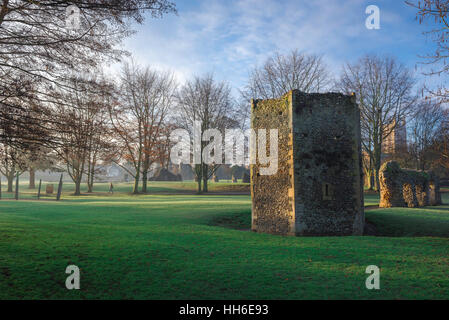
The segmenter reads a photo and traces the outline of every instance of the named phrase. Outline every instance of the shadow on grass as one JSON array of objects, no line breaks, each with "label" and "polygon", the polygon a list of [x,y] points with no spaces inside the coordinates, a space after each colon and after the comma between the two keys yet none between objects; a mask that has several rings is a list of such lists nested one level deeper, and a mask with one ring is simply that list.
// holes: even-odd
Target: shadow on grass
[{"label": "shadow on grass", "polygon": [[208,221],[207,225],[221,227],[229,229],[233,229],[241,231],[251,231],[251,211],[242,211],[244,212],[239,212],[231,214],[222,215],[214,216]]},{"label": "shadow on grass", "polygon": [[[387,237],[434,237],[449,238],[449,214],[445,215],[444,214],[428,212],[433,210],[448,211],[447,208],[437,208],[427,209],[423,210],[407,209],[396,210],[392,209],[369,210],[366,214],[366,223],[364,236]],[[251,210],[239,212],[215,216],[211,217],[207,223],[207,225],[242,231],[251,231]]]}]

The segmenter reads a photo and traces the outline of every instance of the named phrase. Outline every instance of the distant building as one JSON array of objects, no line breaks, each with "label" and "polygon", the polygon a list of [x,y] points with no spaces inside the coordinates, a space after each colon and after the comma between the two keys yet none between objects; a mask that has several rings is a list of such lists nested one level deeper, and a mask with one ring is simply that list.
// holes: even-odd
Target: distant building
[{"label": "distant building", "polygon": [[[381,164],[391,160],[396,159],[402,154],[403,154],[408,150],[407,143],[407,137],[406,122],[401,120],[401,123],[396,126],[396,122],[394,122],[388,126],[386,132],[388,133],[392,129],[391,133],[385,138],[382,145]],[[374,185],[374,171],[371,177],[367,176],[365,171],[365,175],[364,179],[366,187]],[[365,166],[369,166],[370,159],[369,155],[364,149],[362,153],[363,161]]]},{"label": "distant building", "polygon": [[395,127],[391,133],[384,141],[382,147],[382,153],[385,155],[394,155],[402,153],[407,151],[407,137],[406,122],[402,120],[396,127],[396,122],[394,122],[388,126],[386,131],[389,132],[391,128]]}]

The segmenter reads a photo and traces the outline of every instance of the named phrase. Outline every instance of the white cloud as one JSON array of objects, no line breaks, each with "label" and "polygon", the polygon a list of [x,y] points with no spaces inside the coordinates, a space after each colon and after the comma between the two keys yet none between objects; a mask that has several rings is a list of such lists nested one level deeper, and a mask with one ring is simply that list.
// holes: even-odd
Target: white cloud
[{"label": "white cloud", "polygon": [[147,20],[144,26],[139,27],[138,33],[126,42],[127,49],[133,52],[136,61],[155,67],[173,70],[182,81],[196,74],[212,72],[220,79],[229,81],[235,88],[243,85],[251,68],[255,65],[260,64],[275,51],[284,52],[297,48],[303,51],[323,54],[333,72],[338,73],[343,62],[353,60],[364,53],[381,53],[389,51],[389,45],[397,45],[402,38],[405,46],[416,40],[406,28],[408,21],[401,17],[402,12],[397,12],[387,6],[385,1],[380,4],[382,29],[378,31],[365,29],[365,9],[369,2],[362,0],[323,0],[307,1],[289,0],[281,2],[277,0],[198,0],[195,5],[183,6],[178,16],[167,16],[160,20]]}]

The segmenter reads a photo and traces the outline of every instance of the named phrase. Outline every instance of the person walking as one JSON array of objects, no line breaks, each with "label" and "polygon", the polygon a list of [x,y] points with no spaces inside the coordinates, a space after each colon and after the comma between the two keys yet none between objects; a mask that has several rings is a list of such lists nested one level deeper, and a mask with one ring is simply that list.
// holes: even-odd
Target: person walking
[{"label": "person walking", "polygon": [[112,181],[110,184],[109,193],[113,194],[113,191],[114,187]]}]

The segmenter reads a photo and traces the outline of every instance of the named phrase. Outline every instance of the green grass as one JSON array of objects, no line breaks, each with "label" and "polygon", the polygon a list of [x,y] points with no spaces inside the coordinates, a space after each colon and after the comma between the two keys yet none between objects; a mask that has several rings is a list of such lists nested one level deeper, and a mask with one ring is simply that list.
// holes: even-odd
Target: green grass
[{"label": "green grass", "polygon": [[364,196],[365,207],[366,206],[378,206],[379,204],[380,199],[378,194],[370,193],[366,193]]},{"label": "green grass", "polygon": [[[106,195],[107,184],[97,186],[100,193],[78,198],[70,195],[73,186],[65,185],[64,201],[25,201],[4,200],[0,201],[0,299],[300,299],[449,299],[449,257],[448,252],[449,206],[420,209],[382,209],[366,211],[367,220],[375,224],[382,237],[283,237],[249,232],[251,205],[249,196],[222,196],[172,195],[158,194],[130,196],[128,185],[116,185],[116,195]],[[65,268],[72,263],[81,268],[81,291],[68,291],[65,287]],[[381,267],[381,291],[370,291],[365,288],[366,267],[373,264]],[[366,199],[368,204],[376,204],[376,196],[369,195]],[[167,184],[152,185],[166,191]]]},{"label": "green grass", "polygon": [[[148,194],[195,194],[197,191],[197,183],[193,181],[187,181],[183,182],[148,182]],[[209,191],[213,193],[250,193],[249,184],[221,181],[217,183],[209,182]],[[46,199],[48,200],[55,199],[58,186],[58,182],[42,182],[41,193],[41,199]],[[19,185],[19,198],[32,200],[37,198],[38,190],[38,182],[36,182],[36,188],[32,189],[28,189],[28,182],[21,181]],[[115,196],[127,196],[132,193],[134,184],[130,183],[113,183]],[[96,183],[94,186],[94,195],[100,195],[109,196],[108,192],[110,185],[109,183]],[[65,198],[73,196],[74,191],[74,183],[63,182],[63,194]],[[14,199],[15,194],[6,192],[7,187],[3,180],[2,189],[2,199]],[[50,195],[45,194],[46,184],[53,184],[54,188],[54,194]],[[82,183],[81,190],[84,196],[89,196],[86,185]],[[139,189],[142,187],[139,184]]]},{"label": "green grass", "polygon": [[402,208],[393,208],[381,210],[376,210],[368,215],[368,221],[376,225],[381,232],[382,235],[386,236],[401,237],[405,236],[410,237],[420,237],[429,236],[449,238],[449,206],[442,206],[438,207],[431,207],[414,209]]}]

